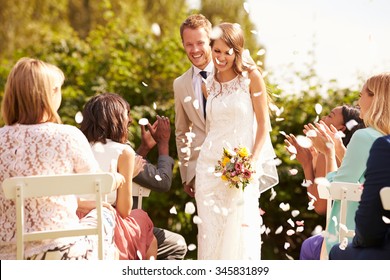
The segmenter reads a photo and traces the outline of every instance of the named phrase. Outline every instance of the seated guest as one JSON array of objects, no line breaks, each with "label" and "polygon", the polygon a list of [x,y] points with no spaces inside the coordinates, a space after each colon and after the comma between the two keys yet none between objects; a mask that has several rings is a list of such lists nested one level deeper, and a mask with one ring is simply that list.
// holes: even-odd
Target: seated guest
[{"label": "seated guest", "polygon": [[379,191],[386,186],[390,186],[390,135],[378,138],[372,145],[367,163],[364,186],[360,202],[355,215],[355,235],[351,243],[344,249],[338,245],[333,246],[329,255],[329,259],[336,260],[369,260],[390,260],[390,224],[386,224],[382,217],[390,218],[390,211],[383,208],[382,206]]},{"label": "seated guest", "polygon": [[[337,182],[364,183],[365,178],[366,164],[369,155],[369,151],[373,143],[378,138],[390,134],[390,111],[388,107],[390,96],[390,73],[383,73],[369,77],[361,89],[358,102],[360,110],[360,116],[364,122],[365,128],[358,129],[351,138],[341,162],[340,166],[337,165],[336,140],[333,136],[333,132],[322,120],[320,123],[304,125],[306,130],[316,132],[309,136],[316,150],[324,155],[326,165],[326,179],[330,182]],[[334,200],[331,209],[330,218],[327,222],[327,232],[326,236],[318,235],[305,240],[305,249],[301,251],[300,259],[310,260],[319,259],[321,254],[321,245],[329,252],[333,245],[337,243],[337,236],[339,215],[341,204],[340,200]],[[346,216],[346,222],[345,226],[349,229],[355,230],[354,216],[358,206],[358,202],[349,201]]]},{"label": "seated guest", "polygon": [[[97,172],[99,168],[88,142],[84,135],[75,127],[62,124],[57,112],[61,102],[61,87],[64,81],[64,73],[55,66],[36,59],[28,58],[21,58],[12,69],[7,79],[2,104],[2,116],[5,123],[4,127],[0,128],[0,186],[6,178],[18,176],[46,175]],[[76,224],[89,224],[98,222],[88,215],[80,221],[76,214],[78,203],[76,196],[65,196],[33,198],[25,200],[25,228],[27,232],[62,229],[72,227]],[[29,242],[25,242],[25,259],[46,259],[55,257],[57,259],[97,259],[98,244],[95,236],[81,236]],[[0,259],[16,259],[16,212],[15,201],[6,199],[3,191],[0,191]],[[114,228],[114,217],[111,211],[105,207],[104,212],[105,251],[104,258],[113,258],[116,251],[113,240]]]},{"label": "seated guest", "polygon": [[[141,125],[141,144],[137,150],[137,154],[142,156],[145,158],[151,149],[157,145],[158,153],[158,159],[157,166],[149,162],[144,165],[144,170],[139,173],[132,181],[141,186],[157,192],[166,192],[170,190],[172,182],[174,161],[169,155],[169,143],[171,131],[169,118],[157,116],[157,120],[153,124]],[[157,260],[183,260],[187,251],[186,241],[181,235],[162,228],[154,227],[154,234],[158,243]]]},{"label": "seated guest", "polygon": [[83,111],[83,120],[81,124],[81,130],[85,135],[90,143],[95,157],[99,163],[100,167],[103,171],[116,171],[124,176],[126,182],[121,187],[107,196],[107,202],[111,204],[115,208],[116,212],[115,242],[120,252],[119,258],[127,260],[140,259],[156,259],[157,251],[157,241],[153,234],[153,223],[145,211],[138,209],[132,210],[133,206],[132,187],[132,179],[143,169],[144,161],[141,156],[136,156],[135,152],[130,146],[126,144],[128,140],[128,127],[131,123],[130,111],[130,107],[126,100],[117,94],[111,93],[105,93],[92,97],[85,105]]}]

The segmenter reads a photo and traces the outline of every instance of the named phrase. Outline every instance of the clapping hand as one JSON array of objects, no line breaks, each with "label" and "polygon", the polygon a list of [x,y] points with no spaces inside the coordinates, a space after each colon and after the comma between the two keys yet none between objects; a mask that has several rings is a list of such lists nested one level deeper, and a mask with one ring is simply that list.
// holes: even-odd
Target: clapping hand
[{"label": "clapping hand", "polygon": [[137,176],[140,172],[144,170],[144,166],[146,162],[146,161],[142,156],[138,155],[136,155],[134,163],[133,178]]},{"label": "clapping hand", "polygon": [[317,155],[317,153],[316,149],[312,146],[307,148],[308,147],[302,147],[298,142],[296,138],[293,134],[289,134],[291,135],[285,135],[286,139],[283,141],[285,142],[287,151],[292,155],[295,154],[297,159],[302,166],[309,166],[313,164],[313,162]]},{"label": "clapping hand", "polygon": [[324,154],[335,154],[335,144],[331,135],[333,134],[333,133],[327,125],[322,121],[318,122],[320,123],[315,123],[315,125],[314,125],[310,123],[306,125],[304,125],[304,132],[308,138],[309,137],[312,140],[313,146],[320,152]]}]

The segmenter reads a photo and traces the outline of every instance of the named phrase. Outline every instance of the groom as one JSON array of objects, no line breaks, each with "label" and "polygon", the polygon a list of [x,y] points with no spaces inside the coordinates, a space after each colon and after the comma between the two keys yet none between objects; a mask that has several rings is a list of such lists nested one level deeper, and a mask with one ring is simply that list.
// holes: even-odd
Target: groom
[{"label": "groom", "polygon": [[185,193],[194,198],[195,190],[195,174],[196,162],[199,154],[200,146],[202,145],[206,135],[205,108],[206,104],[201,90],[202,78],[213,73],[213,65],[211,57],[210,37],[212,29],[212,25],[207,18],[200,14],[195,14],[189,16],[182,24],[180,28],[180,32],[182,43],[188,58],[192,64],[190,68],[173,82],[175,106],[175,127],[176,143],[181,177]]}]

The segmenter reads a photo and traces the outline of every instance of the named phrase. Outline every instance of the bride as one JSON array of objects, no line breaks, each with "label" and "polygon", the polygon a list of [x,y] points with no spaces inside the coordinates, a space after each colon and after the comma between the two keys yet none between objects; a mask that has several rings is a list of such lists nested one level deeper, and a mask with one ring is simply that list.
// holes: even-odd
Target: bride
[{"label": "bride", "polygon": [[[259,209],[259,201],[260,193],[279,183],[276,167],[274,163],[275,154],[270,139],[270,123],[268,109],[266,86],[261,74],[250,57],[244,51],[244,40],[242,30],[238,24],[222,23],[213,30],[218,32],[218,37],[211,38],[212,55],[216,73],[206,80],[204,91],[207,98],[207,121],[206,128],[208,133],[203,145],[197,162],[196,173],[195,197],[199,216],[201,221],[198,225],[198,259],[208,260],[213,259],[260,259],[261,243],[261,235],[260,230],[262,222]],[[247,148],[251,154],[251,163],[255,170],[251,183],[243,189],[230,186],[214,173],[214,168],[222,156],[224,148],[232,150],[239,146]]]}]

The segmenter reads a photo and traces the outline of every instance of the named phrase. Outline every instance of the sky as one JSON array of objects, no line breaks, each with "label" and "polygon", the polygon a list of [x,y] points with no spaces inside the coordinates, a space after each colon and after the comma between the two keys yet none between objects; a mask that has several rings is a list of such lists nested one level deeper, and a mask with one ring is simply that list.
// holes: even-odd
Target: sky
[{"label": "sky", "polygon": [[[385,71],[390,71],[390,1],[386,0],[247,0],[245,6],[252,21],[256,26],[255,34],[266,50],[265,61],[265,68],[269,73],[270,80],[281,85],[292,77],[295,70],[301,70],[304,64],[311,61],[313,57],[308,55],[310,51],[314,52],[315,69],[319,77],[325,82],[335,78],[340,86],[358,90],[361,86],[358,77],[365,79],[374,74]],[[190,2],[199,2],[196,0],[191,0]]]}]

